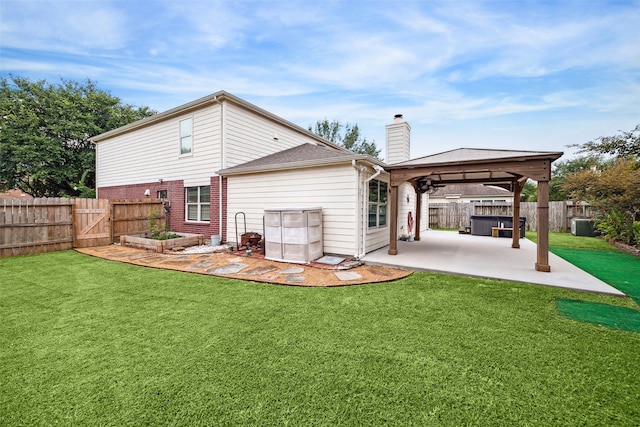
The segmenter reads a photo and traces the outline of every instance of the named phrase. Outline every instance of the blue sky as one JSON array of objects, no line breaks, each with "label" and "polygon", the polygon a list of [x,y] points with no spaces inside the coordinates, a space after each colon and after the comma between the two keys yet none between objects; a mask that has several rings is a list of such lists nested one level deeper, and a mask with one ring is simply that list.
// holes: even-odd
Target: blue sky
[{"label": "blue sky", "polygon": [[358,124],[365,137],[384,149],[385,127],[398,113],[412,126],[411,153],[413,158],[461,147],[563,151],[571,158],[573,150],[565,146],[632,129],[640,122],[640,1],[293,1],[152,1],[148,0],[80,1],[0,1],[0,76],[14,75],[51,81],[90,79],[127,103],[163,111],[223,89],[305,128],[323,118]]}]

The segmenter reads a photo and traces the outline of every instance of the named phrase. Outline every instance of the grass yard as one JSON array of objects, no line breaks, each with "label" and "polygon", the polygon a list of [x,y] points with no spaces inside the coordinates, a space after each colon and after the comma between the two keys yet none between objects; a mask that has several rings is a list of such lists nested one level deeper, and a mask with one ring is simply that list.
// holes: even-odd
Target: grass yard
[{"label": "grass yard", "polygon": [[332,425],[436,425],[627,426],[640,424],[640,334],[575,321],[561,316],[556,311],[556,298],[574,298],[597,303],[634,307],[631,300],[538,286],[420,272],[392,283],[336,288],[304,288],[267,285],[121,264],[68,251],[0,260],[0,425]]},{"label": "grass yard", "polygon": [[[568,233],[549,233],[549,239],[550,251],[603,281],[622,291],[640,305],[640,259],[628,253],[623,252],[603,239],[583,236],[574,236]],[[632,308],[620,307],[616,304],[604,304],[566,299],[557,299],[558,310],[566,316],[577,320],[599,324],[640,333],[640,307],[636,306]],[[537,234],[527,232],[526,237],[537,242]]]}]

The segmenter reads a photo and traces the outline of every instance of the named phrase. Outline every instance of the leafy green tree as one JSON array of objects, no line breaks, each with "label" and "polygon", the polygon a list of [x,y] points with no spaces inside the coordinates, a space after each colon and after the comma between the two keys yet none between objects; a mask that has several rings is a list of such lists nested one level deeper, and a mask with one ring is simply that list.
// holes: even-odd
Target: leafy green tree
[{"label": "leafy green tree", "polygon": [[308,130],[335,144],[345,148],[356,153],[368,155],[381,160],[379,156],[380,150],[376,148],[375,141],[368,142],[366,138],[361,135],[357,124],[353,125],[348,123],[344,125],[338,120],[329,121],[328,119],[318,121],[314,127],[310,125]]},{"label": "leafy green tree", "polygon": [[95,195],[95,150],[88,138],[154,114],[148,107],[137,107],[122,104],[121,100],[100,89],[90,80],[80,83],[62,79],[57,85],[11,75],[10,79],[0,78],[0,190],[18,189],[35,197],[81,196],[88,197]]},{"label": "leafy green tree", "polygon": [[527,180],[525,183],[521,192],[520,201],[523,202],[533,202],[537,201],[537,186],[532,180]]},{"label": "leafy green tree", "polygon": [[563,188],[567,177],[582,170],[597,169],[602,169],[605,163],[601,156],[595,156],[583,156],[568,160],[558,162],[553,164],[552,175],[549,185],[549,198],[553,201],[564,201],[570,199],[571,195]]},{"label": "leafy green tree", "polygon": [[598,228],[608,237],[629,244],[640,244],[640,225],[638,221],[640,217],[640,162],[634,159],[617,158],[604,166],[606,167],[600,169],[594,168],[582,170],[567,176],[562,188],[576,198],[586,201],[600,208],[601,214],[597,222]]},{"label": "leafy green tree", "polygon": [[640,123],[632,131],[626,132],[620,131],[621,134],[611,136],[601,137],[583,144],[577,144],[569,145],[569,147],[579,147],[579,153],[591,153],[596,154],[611,155],[622,158],[636,158],[640,157]]}]

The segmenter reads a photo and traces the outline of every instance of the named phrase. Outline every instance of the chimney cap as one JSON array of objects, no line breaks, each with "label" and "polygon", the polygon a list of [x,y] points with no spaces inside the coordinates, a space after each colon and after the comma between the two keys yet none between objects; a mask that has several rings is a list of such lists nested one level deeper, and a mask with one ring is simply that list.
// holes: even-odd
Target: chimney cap
[{"label": "chimney cap", "polygon": [[399,123],[400,121],[401,123],[403,119],[403,115],[401,114],[397,114],[395,115],[394,116],[394,122]]}]

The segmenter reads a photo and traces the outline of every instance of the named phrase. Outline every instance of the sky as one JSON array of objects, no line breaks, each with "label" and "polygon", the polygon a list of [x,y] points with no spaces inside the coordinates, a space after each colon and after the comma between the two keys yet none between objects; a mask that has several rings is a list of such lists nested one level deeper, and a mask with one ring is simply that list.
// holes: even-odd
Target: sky
[{"label": "sky", "polygon": [[88,0],[62,1],[0,0],[0,77],[17,76],[59,84],[60,80],[91,81],[129,105],[146,106],[161,112],[223,89],[306,129],[323,118],[358,125],[363,136],[385,152],[385,125],[393,122],[394,115],[402,114],[411,127],[411,158],[416,158],[458,148],[483,148],[565,152],[565,160],[575,156],[575,148],[566,147],[632,129],[640,123],[640,1],[565,0],[561,1],[277,1],[214,1]]}]

